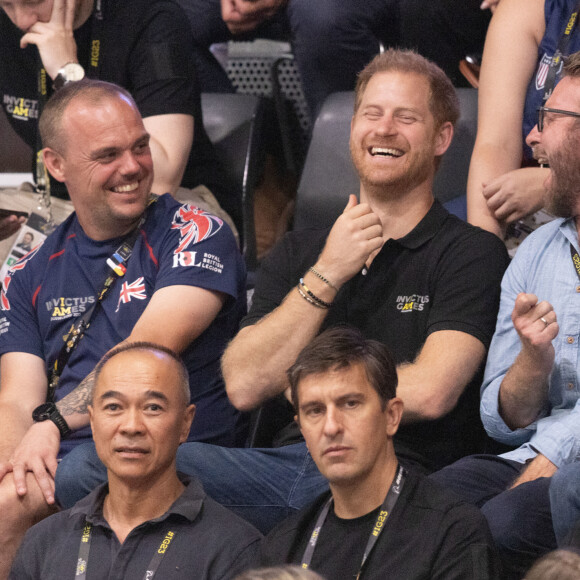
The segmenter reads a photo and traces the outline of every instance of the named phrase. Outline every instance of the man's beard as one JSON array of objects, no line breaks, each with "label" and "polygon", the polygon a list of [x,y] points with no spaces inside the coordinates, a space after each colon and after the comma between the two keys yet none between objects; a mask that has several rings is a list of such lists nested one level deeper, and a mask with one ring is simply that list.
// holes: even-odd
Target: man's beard
[{"label": "man's beard", "polygon": [[578,155],[578,140],[575,132],[568,135],[560,148],[550,156],[551,177],[546,199],[546,209],[555,216],[566,218],[576,216],[580,195],[580,159]]}]

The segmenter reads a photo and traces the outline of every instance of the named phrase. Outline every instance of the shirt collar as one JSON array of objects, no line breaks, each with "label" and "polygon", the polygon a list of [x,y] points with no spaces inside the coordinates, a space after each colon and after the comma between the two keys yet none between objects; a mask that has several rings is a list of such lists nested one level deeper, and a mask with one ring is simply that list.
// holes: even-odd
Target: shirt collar
[{"label": "shirt collar", "polygon": [[[149,521],[148,523],[154,523],[163,521],[172,515],[180,515],[192,522],[196,519],[200,512],[206,495],[200,482],[197,478],[178,473],[179,478],[186,487],[182,493],[162,516]],[[70,510],[69,517],[77,515],[83,515],[87,521],[95,525],[103,525],[109,527],[103,516],[103,506],[104,500],[108,492],[108,483],[103,483],[94,490],[87,496],[75,504]]]},{"label": "shirt collar", "polygon": [[416,249],[434,237],[436,233],[440,230],[449,213],[441,204],[438,200],[434,200],[433,204],[427,213],[411,232],[401,238],[394,240],[398,244],[409,249]]},{"label": "shirt collar", "polygon": [[567,218],[561,221],[559,228],[560,231],[572,245],[577,249],[579,244],[578,237],[578,231],[577,231],[575,219],[572,216],[571,218]]}]

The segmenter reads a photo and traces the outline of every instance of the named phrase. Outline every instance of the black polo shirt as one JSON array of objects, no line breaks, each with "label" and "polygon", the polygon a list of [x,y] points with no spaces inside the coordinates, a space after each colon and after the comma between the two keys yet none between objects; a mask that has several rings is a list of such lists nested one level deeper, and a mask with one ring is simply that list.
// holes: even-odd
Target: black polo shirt
[{"label": "black polo shirt", "polygon": [[[462,331],[475,337],[488,347],[494,331],[499,302],[500,284],[508,259],[504,244],[496,236],[466,223],[450,214],[436,200],[427,214],[409,234],[397,240],[387,240],[368,270],[364,269],[342,287],[321,329],[340,324],[347,324],[359,328],[367,338],[381,341],[389,347],[397,363],[413,362],[430,333],[442,330]],[[451,412],[440,419],[401,426],[394,441],[398,455],[419,463],[429,471],[438,469],[463,456],[480,451],[485,437],[479,416],[479,393],[484,365],[482,365]],[[250,312],[242,323],[242,327],[253,324],[277,307],[319,256],[330,229],[290,232],[266,258],[259,275]]]},{"label": "black polo shirt", "polygon": [[158,579],[218,580],[234,578],[238,573],[255,565],[261,536],[255,528],[207,496],[196,477],[182,478],[187,487],[164,515],[144,523],[133,529],[121,545],[103,515],[103,503],[108,491],[108,484],[101,485],[70,509],[46,518],[27,532],[13,565],[9,578],[16,580],[57,580],[74,579],[85,520],[93,524],[87,568],[87,580],[142,580],[153,556],[170,530],[173,535],[155,575]]}]

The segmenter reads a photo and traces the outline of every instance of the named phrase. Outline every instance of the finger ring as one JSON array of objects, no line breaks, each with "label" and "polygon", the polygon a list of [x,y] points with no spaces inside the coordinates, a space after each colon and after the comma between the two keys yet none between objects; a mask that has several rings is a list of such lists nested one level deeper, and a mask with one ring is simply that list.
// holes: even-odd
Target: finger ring
[{"label": "finger ring", "polygon": [[544,318],[546,317],[541,317],[540,319],[545,325],[546,328],[550,323]]}]

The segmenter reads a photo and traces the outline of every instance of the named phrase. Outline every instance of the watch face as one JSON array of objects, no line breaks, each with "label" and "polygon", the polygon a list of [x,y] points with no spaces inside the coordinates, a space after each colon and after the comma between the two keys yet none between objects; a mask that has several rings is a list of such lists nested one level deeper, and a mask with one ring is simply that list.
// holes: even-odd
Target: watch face
[{"label": "watch face", "polygon": [[63,69],[66,82],[73,82],[78,81],[84,78],[85,72],[83,68],[80,64],[76,63],[68,63]]},{"label": "watch face", "polygon": [[52,411],[54,408],[54,403],[47,402],[42,404],[36,408],[33,412],[33,420],[37,422],[48,420]]}]

